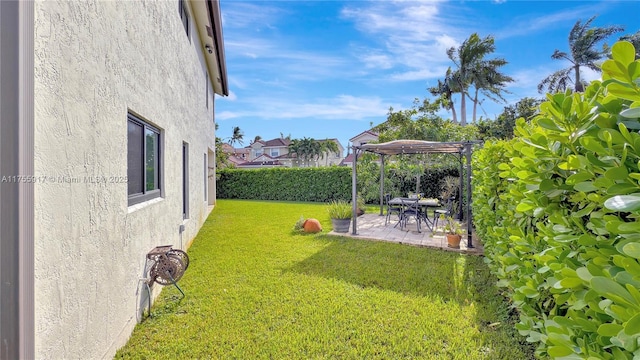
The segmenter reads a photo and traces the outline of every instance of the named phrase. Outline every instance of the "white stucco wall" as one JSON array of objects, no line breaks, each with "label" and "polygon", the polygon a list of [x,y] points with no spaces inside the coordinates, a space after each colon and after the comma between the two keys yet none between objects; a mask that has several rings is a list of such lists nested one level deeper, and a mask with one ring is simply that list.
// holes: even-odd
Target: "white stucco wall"
[{"label": "white stucco wall", "polygon": [[[126,341],[136,323],[136,293],[144,267],[146,253],[157,245],[171,244],[184,249],[197,233],[209,212],[204,191],[204,155],[215,148],[212,91],[206,107],[206,89],[208,85],[195,31],[187,38],[180,19],[177,1],[48,1],[35,3],[35,175],[39,178],[35,188],[35,350],[37,358],[111,358]],[[127,113],[129,109],[163,130],[164,197],[129,208],[126,182],[120,179],[127,176]],[[182,221],[182,141],[189,143],[189,220]],[[180,224],[185,224],[185,233],[179,234]],[[102,179],[98,184],[85,179]]]}]

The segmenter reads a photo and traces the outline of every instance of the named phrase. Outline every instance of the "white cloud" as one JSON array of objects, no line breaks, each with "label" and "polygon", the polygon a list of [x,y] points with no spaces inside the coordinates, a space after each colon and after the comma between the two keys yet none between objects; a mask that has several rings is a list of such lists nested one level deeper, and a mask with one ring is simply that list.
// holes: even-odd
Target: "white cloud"
[{"label": "white cloud", "polygon": [[408,2],[401,1],[397,2],[374,2],[358,3],[346,7],[340,12],[343,18],[354,22],[355,27],[361,31],[369,40],[366,44],[354,44],[356,57],[364,64],[365,68],[383,70],[395,70],[387,73],[390,80],[401,81],[423,80],[430,78],[443,77],[444,71],[436,74],[436,70],[446,69],[450,62],[446,55],[447,49],[459,43],[454,39],[464,31],[454,27],[441,2]]},{"label": "white cloud", "polygon": [[576,21],[572,19],[588,18],[598,12],[599,6],[590,6],[576,6],[569,10],[566,10],[555,13],[545,13],[533,18],[531,14],[524,16],[515,17],[511,23],[505,24],[503,30],[497,32],[495,38],[503,38],[515,37],[532,34],[549,28],[562,27],[571,27]]},{"label": "white cloud", "polygon": [[312,118],[332,120],[360,120],[372,117],[385,117],[391,104],[385,103],[381,98],[374,96],[366,96],[360,97],[349,95],[341,95],[331,98],[323,98],[317,99],[313,102],[307,102],[288,99],[263,97],[250,99],[245,102],[247,106],[242,106],[243,110],[233,111],[223,111],[215,115],[217,120],[227,120],[237,118],[271,119],[297,119]]}]

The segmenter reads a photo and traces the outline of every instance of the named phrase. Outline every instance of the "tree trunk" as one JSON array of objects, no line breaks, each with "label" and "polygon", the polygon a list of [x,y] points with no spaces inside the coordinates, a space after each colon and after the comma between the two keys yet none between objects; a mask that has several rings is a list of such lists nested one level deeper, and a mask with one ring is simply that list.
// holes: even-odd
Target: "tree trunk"
[{"label": "tree trunk", "polygon": [[450,110],[451,108],[453,118],[453,122],[457,124],[458,123],[457,116],[457,115],[454,104],[451,98],[451,103]]},{"label": "tree trunk", "polygon": [[476,88],[475,91],[475,96],[473,100],[473,116],[472,121],[475,125],[476,121],[476,116],[477,110],[476,112],[478,101],[478,88]]},{"label": "tree trunk", "polygon": [[460,125],[462,126],[466,126],[466,92],[463,91],[461,94],[461,118]]},{"label": "tree trunk", "polygon": [[580,70],[579,65],[576,64],[574,67],[575,73],[575,92],[584,92],[584,88],[580,78]]}]

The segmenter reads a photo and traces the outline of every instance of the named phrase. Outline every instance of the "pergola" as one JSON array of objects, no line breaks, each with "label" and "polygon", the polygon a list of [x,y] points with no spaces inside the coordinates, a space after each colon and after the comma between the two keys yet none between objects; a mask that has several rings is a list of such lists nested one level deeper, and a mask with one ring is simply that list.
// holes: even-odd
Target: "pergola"
[{"label": "pergola", "polygon": [[[353,223],[352,234],[357,235],[357,161],[359,156],[365,152],[379,154],[381,162],[380,199],[380,215],[383,215],[384,199],[384,172],[385,160],[387,156],[404,154],[408,155],[415,154],[450,154],[457,155],[460,163],[460,195],[464,194],[463,189],[466,185],[466,207],[467,233],[468,247],[472,248],[471,210],[470,206],[471,202],[471,157],[473,145],[481,142],[479,141],[449,142],[438,142],[415,140],[396,140],[391,142],[372,144],[357,145],[352,146],[354,157],[352,175]],[[466,157],[466,178],[463,180],[463,157]],[[462,218],[462,202],[460,202],[459,214]]]}]

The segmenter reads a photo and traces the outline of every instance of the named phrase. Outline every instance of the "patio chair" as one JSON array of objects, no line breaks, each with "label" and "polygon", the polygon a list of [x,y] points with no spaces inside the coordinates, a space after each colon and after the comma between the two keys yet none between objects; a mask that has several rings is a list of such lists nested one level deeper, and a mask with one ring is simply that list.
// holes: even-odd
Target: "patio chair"
[{"label": "patio chair", "polygon": [[418,232],[421,232],[421,222],[423,214],[418,203],[419,198],[412,199],[402,198],[401,226],[401,230],[402,229],[406,228],[409,218],[415,218]]},{"label": "patio chair", "polygon": [[434,210],[434,222],[433,231],[435,232],[437,229],[437,225],[440,218],[441,217],[445,217],[445,218],[452,215],[453,207],[455,202],[455,198],[453,197],[449,197],[451,198],[448,198],[445,204],[444,208]]},{"label": "patio chair", "polygon": [[397,226],[400,222],[400,216],[402,211],[402,207],[400,206],[388,204],[391,199],[391,194],[385,194],[386,212],[387,210],[385,221],[385,226],[387,225],[389,221],[392,214],[394,214],[398,216],[398,223],[394,226]]}]

